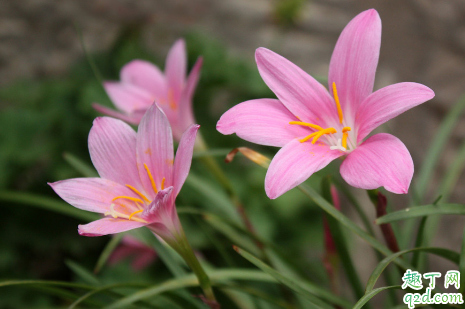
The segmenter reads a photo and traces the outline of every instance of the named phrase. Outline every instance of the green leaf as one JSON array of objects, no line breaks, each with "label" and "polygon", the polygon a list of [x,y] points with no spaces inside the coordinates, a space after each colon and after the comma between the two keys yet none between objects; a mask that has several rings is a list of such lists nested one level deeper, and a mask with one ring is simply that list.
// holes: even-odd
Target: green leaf
[{"label": "green leaf", "polygon": [[221,189],[216,189],[214,184],[201,178],[197,176],[191,172],[188,176],[185,183],[190,188],[195,190],[201,194],[206,197],[205,205],[209,205],[206,207],[210,207],[212,211],[216,212],[239,223],[241,220],[234,206],[230,200],[223,192]]},{"label": "green leaf", "polygon": [[[391,255],[393,252],[369,234],[361,229],[361,228],[339,211],[337,210],[321,196],[310,187],[304,184],[297,186],[301,191],[309,197],[319,206],[326,212],[338,221],[344,226],[356,234],[364,240],[370,245],[385,256]],[[396,263],[406,269],[408,268],[412,268],[406,261],[402,260],[397,260]]]},{"label": "green leaf", "polygon": [[[428,217],[423,217],[418,228],[417,237],[415,243],[415,248],[423,247],[424,239],[424,232],[426,224]],[[416,268],[418,267],[420,259],[420,252],[422,251],[415,251],[412,257],[411,264]]]},{"label": "green leaf", "polygon": [[465,215],[465,205],[459,204],[445,204],[433,205],[429,205],[417,206],[408,208],[388,214],[379,218],[375,220],[376,224],[380,224],[409,219],[420,217],[435,215]]},{"label": "green leaf", "polygon": [[66,260],[65,263],[74,273],[84,281],[90,284],[95,285],[100,285],[100,280],[93,274],[82,266],[75,262],[71,260]]},{"label": "green leaf", "polygon": [[66,203],[59,200],[50,198],[28,193],[22,192],[14,192],[0,191],[0,200],[36,207],[59,213],[82,220],[87,221],[92,221],[100,218],[97,214],[84,211],[76,208]]},{"label": "green leaf", "polygon": [[461,116],[461,115],[465,108],[465,96],[463,96],[453,107],[448,113],[436,134],[423,162],[417,177],[417,183],[416,187],[418,195],[418,202],[421,203],[426,193],[427,187],[430,180],[433,179],[432,174],[439,160],[442,151],[447,141],[449,141],[449,137]]},{"label": "green leaf", "polygon": [[73,288],[77,288],[87,290],[93,290],[97,288],[94,286],[89,285],[81,284],[66,282],[55,281],[39,280],[10,280],[6,281],[0,282],[0,287],[10,286],[21,285],[47,285],[60,286]]},{"label": "green leaf", "polygon": [[385,290],[392,289],[401,289],[401,286],[399,285],[395,285],[397,286],[392,286],[382,287],[372,290],[371,290],[367,293],[354,305],[353,309],[359,309],[363,307],[368,301],[379,293]]},{"label": "green leaf", "polygon": [[174,252],[174,250],[171,250],[161,243],[155,235],[147,229],[138,229],[133,232],[138,234],[144,242],[155,248],[157,254],[173,275],[177,278],[181,277],[186,274],[186,270],[181,263],[182,260],[178,258],[177,253]]},{"label": "green leaf", "polygon": [[99,176],[95,169],[84,162],[75,156],[69,153],[64,153],[63,156],[66,162],[72,166],[75,170],[82,174],[82,176],[87,177],[99,177]]},{"label": "green leaf", "polygon": [[235,250],[243,257],[266,273],[270,275],[280,282],[302,295],[316,306],[319,308],[327,308],[328,304],[320,300],[319,298],[333,304],[339,305],[345,308],[350,308],[351,304],[346,300],[335,295],[329,291],[309,282],[287,277],[273,269],[249,253],[239,248],[235,247]]},{"label": "green leaf", "polygon": [[94,273],[97,274],[102,268],[106,263],[108,259],[115,249],[116,249],[124,235],[123,233],[118,233],[120,234],[113,235],[111,239],[107,244],[101,254],[98,260],[94,269]]},{"label": "green leaf", "polygon": [[460,254],[459,269],[460,273],[462,274],[460,278],[461,282],[460,283],[460,293],[464,294],[463,293],[465,290],[465,228],[464,230],[462,240],[462,246]]},{"label": "green leaf", "polygon": [[[349,281],[354,294],[357,299],[363,296],[364,292],[361,281],[359,277],[348,248],[346,239],[344,238],[344,234],[338,221],[330,216],[326,216],[330,231],[338,254],[344,270],[346,272],[346,276]],[[333,202],[331,192],[331,181],[329,177],[325,177],[322,181],[322,194],[325,199],[332,204]],[[338,211],[334,206],[333,207],[337,212]]]},{"label": "green leaf", "polygon": [[[198,286],[198,279],[192,274],[191,274],[178,278],[166,281],[163,283],[141,290],[119,300],[103,308],[108,309],[124,308],[128,305],[140,300],[155,296],[167,291],[171,291],[183,288]],[[228,269],[226,270],[219,270],[209,271],[208,275],[213,283],[220,283],[224,284],[225,281],[232,280],[262,281],[267,282],[276,282],[272,277],[260,271],[240,269]]]},{"label": "green leaf", "polygon": [[402,255],[411,252],[419,251],[431,253],[440,256],[453,262],[457,264],[459,263],[459,253],[455,252],[448,249],[440,248],[430,247],[428,248],[417,248],[406,250],[401,251],[393,254],[387,257],[380,262],[376,267],[372,273],[367,283],[365,294],[372,291],[378,279],[386,267],[397,258]]}]

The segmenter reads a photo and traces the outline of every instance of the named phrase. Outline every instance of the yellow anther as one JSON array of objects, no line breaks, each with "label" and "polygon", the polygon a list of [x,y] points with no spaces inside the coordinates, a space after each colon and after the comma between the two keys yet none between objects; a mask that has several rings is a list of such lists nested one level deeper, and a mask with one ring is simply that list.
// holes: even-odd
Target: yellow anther
[{"label": "yellow anther", "polygon": [[138,202],[143,203],[143,201],[141,199],[127,196],[118,196],[112,199],[112,201],[115,201],[117,199],[127,199],[133,201],[137,203]]},{"label": "yellow anther", "polygon": [[149,169],[145,163],[144,162],[144,166],[150,179],[152,186],[152,187],[156,194],[157,192],[158,194],[158,188],[157,190],[156,184]]},{"label": "yellow anther", "polygon": [[342,130],[343,134],[341,143],[343,148],[347,149],[347,144],[348,134],[347,132],[351,131],[351,128],[349,127],[344,127]]},{"label": "yellow anther", "polygon": [[137,214],[143,212],[143,210],[140,210],[136,211],[130,214],[128,218],[128,220],[131,220],[132,217]]},{"label": "yellow anther", "polygon": [[137,194],[144,200],[149,203],[150,203],[150,200],[148,198],[135,188],[132,186],[127,184],[125,185]]},{"label": "yellow anther", "polygon": [[300,140],[298,140],[302,143],[308,140],[313,137],[312,144],[315,144],[318,139],[322,136],[326,134],[330,134],[337,133],[337,132],[334,128],[330,127],[332,128],[327,128],[313,133]]},{"label": "yellow anther", "polygon": [[333,95],[337,106],[337,110],[339,118],[341,125],[343,122],[343,115],[339,99],[337,91],[335,82],[334,81],[332,85],[333,89]]},{"label": "yellow anther", "polygon": [[164,190],[165,178],[163,178],[161,184],[161,189]]},{"label": "yellow anther", "polygon": [[317,125],[309,123],[298,121],[292,121],[290,122],[289,123],[289,124],[294,125],[294,124],[296,125],[300,125],[309,127],[313,128],[317,130],[323,130],[323,128]]}]

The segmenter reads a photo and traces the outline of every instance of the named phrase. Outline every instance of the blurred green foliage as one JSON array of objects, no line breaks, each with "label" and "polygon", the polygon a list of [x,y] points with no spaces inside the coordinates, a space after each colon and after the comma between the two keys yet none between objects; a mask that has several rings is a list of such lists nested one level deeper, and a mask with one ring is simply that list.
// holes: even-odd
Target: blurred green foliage
[{"label": "blurred green foliage", "polygon": [[[34,193],[59,199],[45,183],[82,176],[63,159],[63,152],[70,153],[91,166],[87,148],[87,136],[94,118],[100,115],[90,107],[94,101],[111,107],[112,105],[84,56],[64,77],[14,82],[0,89],[0,150],[0,190]],[[2,203],[3,210],[0,249],[0,279],[49,279],[82,282],[66,265],[64,260],[72,260],[87,269],[93,269],[103,248],[108,241],[108,237],[89,238],[80,236],[75,232],[80,221],[62,215],[20,204]],[[288,262],[296,269],[304,270],[303,276],[310,276],[315,282],[325,282],[325,273],[321,266],[322,246],[322,231],[321,209],[309,207],[310,201],[295,189],[278,200],[269,200],[265,194],[263,184],[266,171],[240,156],[228,165],[218,159],[244,202],[244,206],[259,235],[265,240],[275,244]],[[274,96],[261,79],[254,63],[232,57],[220,43],[197,33],[193,33],[186,36],[189,64],[192,65],[198,56],[204,56],[204,66],[194,100],[195,116],[201,127],[201,133],[211,148],[232,148],[246,145],[271,157],[276,149],[249,144],[234,136],[223,136],[215,130],[217,119],[230,107],[245,100]],[[216,268],[221,266],[252,267],[233,251],[231,241],[213,229],[200,215],[182,214],[181,218],[193,247],[201,251]],[[126,63],[135,58],[146,59],[163,68],[164,55],[148,53],[136,30],[130,29],[122,34],[111,50],[91,56],[104,79],[118,79],[119,70]],[[22,287],[11,287],[0,290],[0,308],[31,308],[61,306],[70,303],[43,291]],[[133,272],[127,261],[114,267],[104,267],[98,279],[108,283],[135,281],[158,282],[171,276],[163,263],[156,263],[143,272]],[[223,216],[215,203],[205,199],[204,195],[187,183],[177,201],[178,208],[187,207],[206,210]],[[193,161],[192,177],[202,177],[208,189],[222,196],[227,196],[198,159]],[[293,1],[293,5],[280,8],[281,15],[287,20],[293,19],[295,8],[302,1]],[[317,187],[321,178],[317,175],[308,182]],[[236,308],[232,304],[223,308]]]}]

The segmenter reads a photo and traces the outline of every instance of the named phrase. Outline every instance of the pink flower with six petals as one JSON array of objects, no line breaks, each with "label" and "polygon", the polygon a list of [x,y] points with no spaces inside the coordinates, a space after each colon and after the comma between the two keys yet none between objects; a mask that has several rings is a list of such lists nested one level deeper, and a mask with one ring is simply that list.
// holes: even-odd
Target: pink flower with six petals
[{"label": "pink flower with six petals", "polygon": [[434,91],[423,85],[409,82],[394,84],[373,92],[374,79],[379,57],[381,38],[381,21],[376,10],[370,9],[359,14],[345,27],[338,40],[331,59],[328,79],[330,92],[322,85],[298,67],[283,57],[265,48],[259,48],[256,52],[256,60],[259,71],[264,81],[276,95],[278,99],[260,99],[247,101],[237,105],[225,113],[218,122],[217,130],[225,135],[235,133],[240,137],[248,141],[264,145],[282,147],[272,160],[265,179],[265,189],[268,197],[274,199],[305,181],[315,172],[323,168],[336,158],[346,156],[340,168],[341,176],[352,186],[364,189],[373,189],[383,186],[389,191],[400,194],[407,193],[414,171],[412,158],[405,145],[397,138],[389,134],[382,133],[374,135],[363,141],[373,129],[411,108],[416,106],[434,97]]},{"label": "pink flower with six petals", "polygon": [[187,56],[184,40],[178,39],[169,52],[166,60],[165,75],[161,72],[159,68],[150,62],[142,60],[134,60],[125,65],[120,72],[120,82],[105,81],[103,85],[108,95],[119,111],[115,111],[96,103],[92,104],[96,110],[104,114],[121,119],[129,123],[138,124],[149,107],[155,102],[161,107],[169,120],[173,131],[174,138],[179,141],[183,132],[191,125],[195,123],[192,106],[192,99],[199,77],[203,59],[199,58],[186,79]]},{"label": "pink flower with six petals", "polygon": [[137,133],[127,124],[120,120],[106,117],[96,118],[89,134],[89,150],[92,161],[101,178],[79,178],[60,181],[50,184],[54,191],[63,199],[76,208],[104,214],[105,218],[78,227],[79,234],[86,236],[98,236],[117,233],[146,226],[166,241],[174,240],[182,230],[175,206],[175,200],[190,170],[193,149],[199,125],[191,125],[182,136],[175,159],[173,155],[173,139],[170,125],[165,115],[156,105],[152,105],[141,120]]}]

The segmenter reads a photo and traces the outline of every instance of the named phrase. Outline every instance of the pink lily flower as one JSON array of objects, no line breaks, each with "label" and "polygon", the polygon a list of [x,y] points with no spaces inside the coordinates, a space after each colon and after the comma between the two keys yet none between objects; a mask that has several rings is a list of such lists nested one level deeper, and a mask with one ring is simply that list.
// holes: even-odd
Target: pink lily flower
[{"label": "pink lily flower", "polygon": [[79,234],[85,236],[97,236],[118,233],[141,227],[146,226],[170,244],[183,233],[175,207],[175,200],[190,170],[193,148],[199,125],[191,125],[182,136],[175,160],[173,154],[173,142],[171,128],[165,114],[155,104],[148,110],[140,122],[137,134],[128,124],[120,120],[106,117],[96,118],[89,134],[89,150],[92,161],[101,178],[80,178],[64,180],[49,184],[54,191],[64,200],[76,208],[104,214],[105,217],[85,225],[79,225],[78,230]]},{"label": "pink lily flower", "polygon": [[127,235],[122,238],[120,245],[113,251],[108,260],[111,265],[117,264],[129,256],[133,259],[131,265],[134,271],[140,271],[146,268],[157,259],[157,254],[155,250],[149,246],[143,243],[132,236]]},{"label": "pink lily flower", "polygon": [[192,106],[193,95],[198,82],[202,61],[202,57],[197,60],[190,74],[186,80],[187,58],[184,39],[178,39],[169,52],[166,60],[165,75],[161,72],[159,68],[150,62],[142,60],[133,60],[120,69],[120,82],[106,81],[103,85],[108,95],[119,111],[115,111],[94,102],[93,107],[98,111],[109,116],[121,119],[132,124],[139,124],[147,109],[155,102],[159,105],[169,119],[173,132],[174,138],[179,141],[183,132],[191,125],[195,123]]},{"label": "pink lily flower", "polygon": [[304,71],[283,57],[265,48],[258,48],[255,55],[258,68],[264,81],[276,95],[278,99],[260,99],[247,101],[233,107],[222,116],[217,125],[218,131],[224,134],[236,133],[240,137],[251,142],[264,145],[282,147],[272,160],[265,179],[265,189],[268,197],[274,199],[300,184],[335,159],[345,156],[339,172],[348,184],[363,189],[374,189],[382,186],[394,193],[407,193],[414,171],[412,158],[404,144],[397,138],[389,134],[376,134],[364,140],[373,129],[411,108],[416,106],[434,97],[434,91],[423,85],[409,82],[394,84],[373,92],[374,79],[379,57],[381,37],[381,20],[376,10],[370,9],[359,14],[345,27],[338,40],[332,55],[329,70],[329,91]]}]

